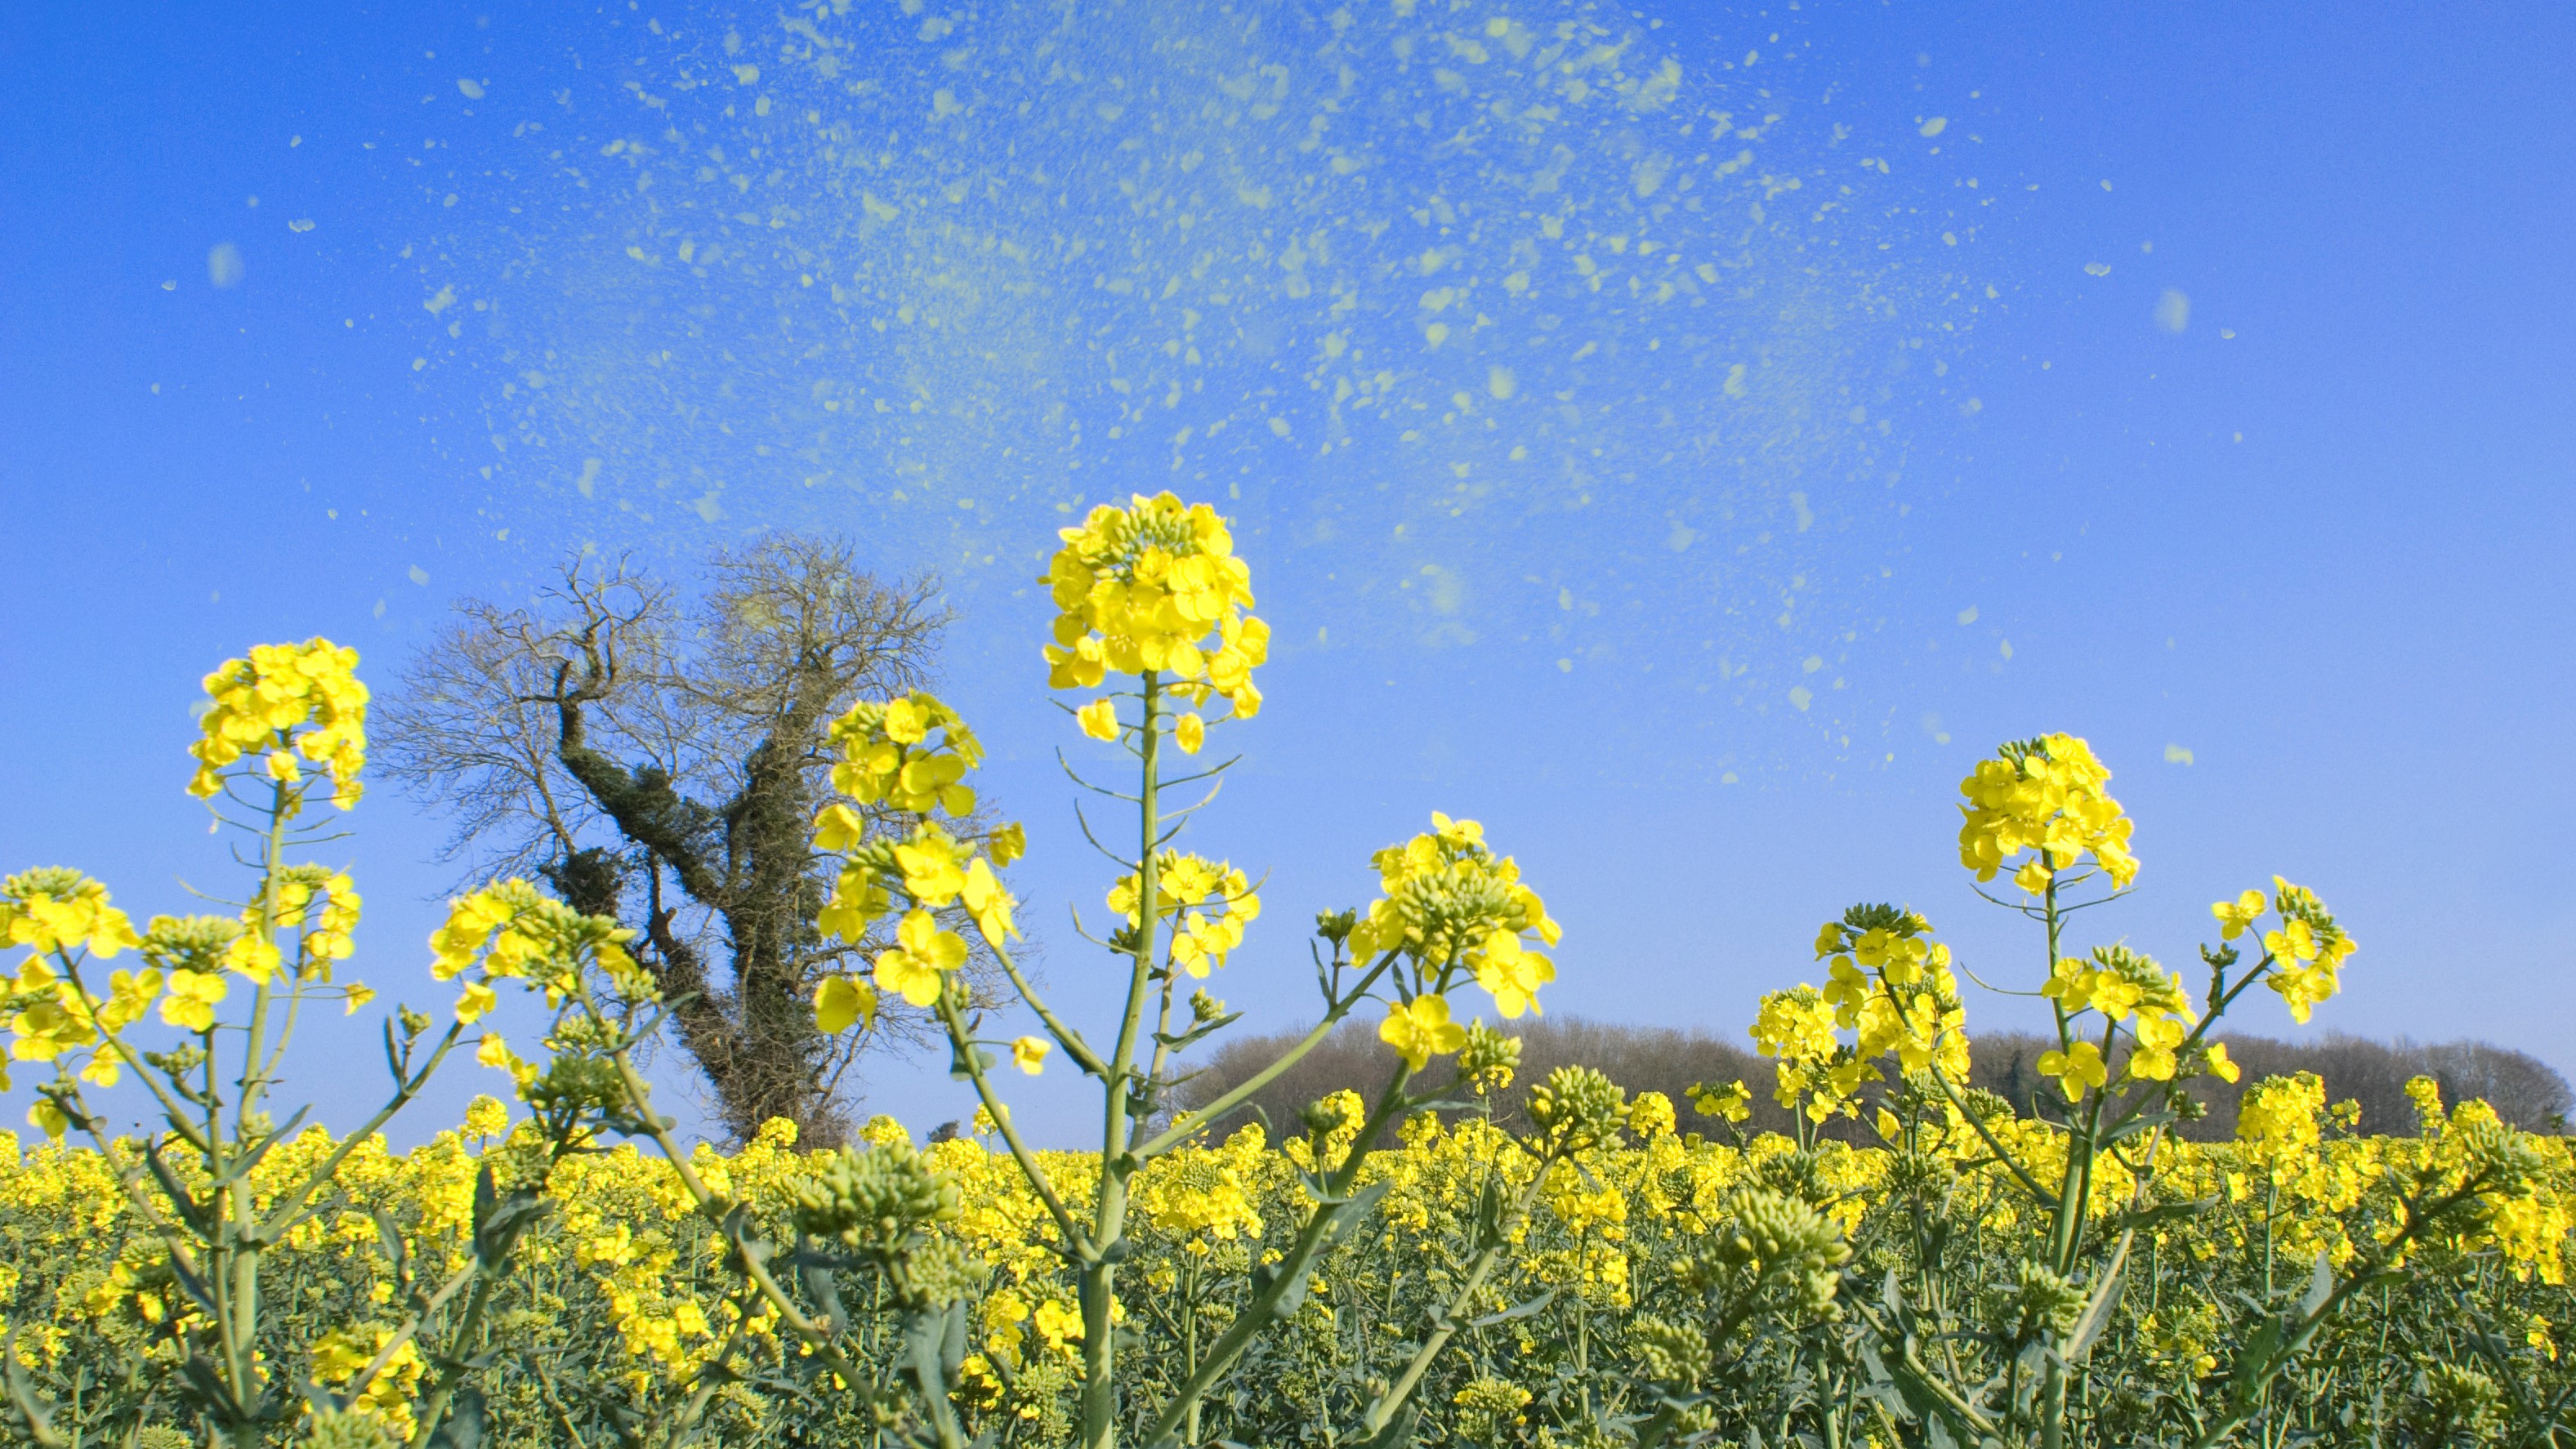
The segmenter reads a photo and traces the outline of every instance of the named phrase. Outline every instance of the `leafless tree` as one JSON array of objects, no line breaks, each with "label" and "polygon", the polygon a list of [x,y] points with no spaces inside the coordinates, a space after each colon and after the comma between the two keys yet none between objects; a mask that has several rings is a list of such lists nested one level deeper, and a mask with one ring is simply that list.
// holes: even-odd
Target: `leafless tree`
[{"label": "leafless tree", "polygon": [[916,689],[927,681],[947,615],[928,576],[888,584],[861,570],[840,540],[778,534],[710,557],[701,589],[685,596],[632,563],[574,556],[529,607],[460,601],[454,621],[406,669],[376,728],[380,759],[407,790],[452,812],[456,823],[442,858],[470,862],[468,881],[533,872],[581,910],[620,917],[639,932],[638,955],[671,1001],[678,1041],[704,1073],[727,1131],[745,1139],[772,1116],[793,1120],[806,1144],[836,1143],[847,1130],[837,1091],[864,1050],[921,1035],[921,1021],[897,1011],[869,1031],[832,1039],[815,1029],[809,1004],[818,978],[873,946],[827,939],[813,924],[830,884],[810,847],[810,822],[828,792],[829,724],[855,700]]}]

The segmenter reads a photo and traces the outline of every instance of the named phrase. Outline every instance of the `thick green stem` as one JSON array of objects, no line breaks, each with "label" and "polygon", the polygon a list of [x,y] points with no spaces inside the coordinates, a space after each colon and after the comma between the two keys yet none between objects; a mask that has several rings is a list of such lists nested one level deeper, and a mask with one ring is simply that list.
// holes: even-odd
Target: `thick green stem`
[{"label": "thick green stem", "polygon": [[1129,1113],[1137,1048],[1156,962],[1159,933],[1159,728],[1160,694],[1158,677],[1149,671],[1142,676],[1138,753],[1140,758],[1138,884],[1130,983],[1106,1083],[1100,1172],[1090,1253],[1082,1256],[1077,1273],[1083,1323],[1080,1449],[1114,1449],[1118,1438],[1114,1324],[1116,1262],[1109,1256],[1121,1242],[1128,1199],[1127,1183],[1136,1165],[1131,1149],[1134,1129]]}]

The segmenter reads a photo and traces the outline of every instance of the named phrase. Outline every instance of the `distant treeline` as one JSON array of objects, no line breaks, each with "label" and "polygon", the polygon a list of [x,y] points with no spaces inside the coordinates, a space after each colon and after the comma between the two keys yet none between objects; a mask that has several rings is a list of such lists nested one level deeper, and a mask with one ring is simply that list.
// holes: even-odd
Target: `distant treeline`
[{"label": "distant treeline", "polygon": [[[2329,1102],[2356,1101],[2361,1107],[2360,1131],[2373,1134],[2413,1135],[2417,1119],[2403,1084],[2420,1074],[2438,1081],[2445,1103],[2484,1098],[2507,1123],[2533,1132],[2563,1132],[2572,1102],[2569,1083],[2558,1071],[2524,1053],[2481,1042],[2385,1042],[2337,1033],[2305,1043],[2231,1034],[2222,1037],[2243,1075],[2235,1086],[2204,1078],[2192,1088],[2209,1115],[2180,1129],[2188,1137],[2210,1141],[2233,1137],[2242,1089],[2261,1078],[2311,1070],[2324,1080]],[[1568,1017],[1547,1017],[1511,1024],[1523,1041],[1522,1067],[1514,1083],[1497,1101],[1498,1117],[1523,1121],[1528,1089],[1558,1065],[1594,1066],[1631,1093],[1657,1091],[1673,1099],[1686,1131],[1718,1132],[1716,1123],[1694,1117],[1685,1094],[1692,1083],[1745,1081],[1755,1094],[1751,1131],[1786,1131],[1790,1116],[1772,1101],[1773,1066],[1750,1050],[1699,1031],[1633,1026]],[[1269,1121],[1273,1140],[1297,1131],[1305,1105],[1344,1087],[1367,1094],[1383,1086],[1394,1059],[1369,1020],[1352,1020],[1251,1099]],[[2026,1114],[2046,1084],[2035,1064],[2055,1042],[2027,1032],[1997,1032],[1973,1037],[1971,1084],[2010,1100]],[[1173,1093],[1183,1110],[1215,1099],[1272,1060],[1302,1033],[1234,1040]],[[1253,1120],[1248,1107],[1224,1125]],[[1830,1135],[1862,1137],[1844,1124]],[[1430,1079],[1440,1080],[1445,1067],[1434,1065]]]}]

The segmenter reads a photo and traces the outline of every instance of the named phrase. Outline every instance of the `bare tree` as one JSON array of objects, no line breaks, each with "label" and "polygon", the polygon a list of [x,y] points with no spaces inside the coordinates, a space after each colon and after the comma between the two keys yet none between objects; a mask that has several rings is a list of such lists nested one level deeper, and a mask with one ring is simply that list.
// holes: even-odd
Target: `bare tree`
[{"label": "bare tree", "polygon": [[859,569],[846,542],[780,534],[710,557],[703,589],[685,598],[627,561],[572,557],[529,608],[460,601],[454,622],[407,667],[377,729],[390,776],[457,817],[441,858],[471,861],[471,878],[535,872],[581,910],[625,919],[673,1012],[679,1042],[705,1074],[728,1132],[745,1139],[772,1116],[795,1121],[808,1145],[836,1143],[847,1129],[836,1092],[860,1052],[920,1034],[918,1019],[892,1011],[872,1030],[835,1039],[816,1030],[809,1001],[818,977],[871,945],[827,939],[814,924],[830,885],[810,847],[811,819],[829,792],[830,725],[855,699],[901,693],[926,683],[947,618],[928,576],[888,584]]}]

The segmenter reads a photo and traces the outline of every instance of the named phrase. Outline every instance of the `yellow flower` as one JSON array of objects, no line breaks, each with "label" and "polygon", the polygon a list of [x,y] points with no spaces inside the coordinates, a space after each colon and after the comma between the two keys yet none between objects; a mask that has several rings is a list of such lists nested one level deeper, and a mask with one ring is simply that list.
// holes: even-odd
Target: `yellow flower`
[{"label": "yellow flower", "polygon": [[1174,721],[1174,740],[1183,752],[1195,755],[1203,747],[1205,736],[1205,722],[1197,712],[1183,712]]},{"label": "yellow flower", "polygon": [[2302,1071],[2289,1076],[2264,1079],[2248,1088],[2240,1102],[2236,1135],[2250,1157],[2259,1164],[2277,1167],[2311,1159],[2320,1141],[2319,1114],[2325,1106],[2326,1095],[2322,1079],[2315,1073]]},{"label": "yellow flower", "polygon": [[[831,738],[841,749],[841,759],[832,769],[833,787],[863,805],[883,803],[896,809],[924,815],[941,809],[956,817],[973,812],[976,792],[961,782],[966,772],[980,763],[981,747],[959,714],[932,695],[917,691],[893,700],[856,703],[831,725]],[[847,850],[858,841],[854,818],[831,821],[836,843],[820,845],[827,850]],[[817,818],[818,830],[826,828],[826,820]]]},{"label": "yellow flower", "polygon": [[262,985],[270,983],[281,960],[280,951],[272,940],[253,931],[237,936],[227,948],[223,960],[226,968]]},{"label": "yellow flower", "polygon": [[1253,603],[1249,569],[1234,553],[1225,521],[1205,504],[1185,505],[1169,492],[1152,497],[1135,495],[1127,508],[1101,504],[1078,526],[1059,531],[1063,543],[1040,582],[1047,585],[1059,613],[1044,651],[1050,689],[1095,688],[1108,673],[1168,675],[1175,692],[1198,703],[1213,695],[1226,697],[1237,717],[1251,717],[1261,703],[1250,672],[1266,661],[1269,630],[1262,621],[1239,613]]},{"label": "yellow flower", "polygon": [[110,905],[107,887],[75,870],[59,867],[44,867],[17,873],[0,882],[0,943],[26,946],[39,954],[83,948],[104,959],[142,943],[126,914]]},{"label": "yellow flower", "polygon": [[2137,1044],[2126,1066],[2127,1076],[2140,1080],[2171,1081],[2179,1065],[2175,1050],[2188,1035],[2189,1027],[2182,1018],[2175,1016],[2147,1016],[2142,1014],[2134,1029]]},{"label": "yellow flower", "polygon": [[1425,994],[1393,1007],[1380,1030],[1381,1039],[1393,1047],[1413,1071],[1422,1071],[1431,1057],[1456,1051],[1466,1041],[1466,1029],[1451,1023],[1448,1005],[1440,995]]},{"label": "yellow flower", "polygon": [[814,828],[814,844],[816,849],[831,852],[845,852],[859,844],[864,837],[864,824],[860,817],[846,805],[835,803],[817,815]]},{"label": "yellow flower", "polygon": [[1362,959],[1397,950],[1420,962],[1437,967],[1488,943],[1496,929],[1535,935],[1544,943],[1554,945],[1562,935],[1535,891],[1520,880],[1518,865],[1511,857],[1498,857],[1483,840],[1480,825],[1433,814],[1433,831],[1376,852],[1370,860],[1380,873],[1382,896],[1372,903],[1349,937],[1349,950]]},{"label": "yellow flower", "polygon": [[1084,734],[1103,741],[1115,741],[1120,733],[1113,700],[1105,697],[1093,701],[1075,710],[1077,721]]},{"label": "yellow flower", "polygon": [[69,1118],[51,1098],[40,1098],[29,1108],[28,1121],[41,1130],[50,1138],[58,1140],[63,1137],[70,1124]]},{"label": "yellow flower", "polygon": [[2090,1041],[2079,1041],[2069,1050],[2052,1050],[2042,1054],[2037,1064],[2039,1073],[2056,1078],[2068,1097],[2080,1098],[2090,1089],[2103,1087],[2107,1081],[2107,1069],[2098,1047]]},{"label": "yellow flower", "polygon": [[[1987,882],[2025,849],[2037,852],[2030,863],[2062,873],[2089,853],[2116,887],[2127,887],[2139,866],[2127,847],[2133,825],[2102,787],[2110,777],[2082,739],[2060,733],[2003,746],[1996,757],[1981,762],[1959,787],[1966,800],[1959,840],[1961,864]],[[2017,869],[2015,880],[2027,890],[2038,875]]]},{"label": "yellow flower", "polygon": [[476,981],[468,984],[460,994],[455,1007],[456,1018],[460,1023],[471,1024],[497,1007],[497,994],[487,983]]},{"label": "yellow flower", "polygon": [[1741,1122],[1750,1117],[1752,1092],[1743,1081],[1739,1080],[1723,1087],[1705,1083],[1694,1083],[1687,1092],[1695,1110],[1704,1115],[1722,1118],[1731,1122]]},{"label": "yellow flower", "polygon": [[1017,934],[1013,910],[1013,899],[983,859],[973,860],[967,870],[961,892],[963,903],[975,920],[979,931],[988,942],[998,946],[1006,939]]},{"label": "yellow flower", "polygon": [[1026,854],[1026,838],[1024,825],[1014,822],[993,832],[986,842],[987,850],[995,866],[1005,868]]},{"label": "yellow flower", "polygon": [[966,887],[967,877],[958,864],[962,847],[941,834],[927,831],[911,842],[895,847],[894,858],[902,873],[905,889],[918,905],[940,910],[952,904]]},{"label": "yellow flower", "polygon": [[1493,996],[1499,1013],[1506,1019],[1516,1019],[1526,1010],[1540,1015],[1536,992],[1554,977],[1554,967],[1547,957],[1524,949],[1517,933],[1508,929],[1496,929],[1488,936],[1484,948],[1472,959],[1478,983]]},{"label": "yellow flower", "polygon": [[2240,1080],[2241,1068],[2229,1058],[2227,1046],[2222,1042],[2214,1042],[2207,1045],[2204,1052],[2206,1067],[2210,1073],[2231,1084]]},{"label": "yellow flower", "polygon": [[2034,857],[2023,865],[2014,875],[2015,884],[2027,894],[2040,895],[2045,893],[2054,875],[2044,858]]},{"label": "yellow flower", "polygon": [[2211,907],[2211,912],[2221,924],[2222,940],[2232,940],[2244,933],[2252,924],[2266,913],[2267,903],[2262,891],[2248,889],[2233,902],[2216,902]]},{"label": "yellow flower", "polygon": [[516,1080],[523,1092],[537,1077],[536,1067],[510,1050],[504,1038],[498,1032],[485,1035],[478,1044],[477,1063],[487,1068],[509,1072]]},{"label": "yellow flower", "polygon": [[199,766],[188,788],[192,794],[208,798],[220,790],[224,771],[247,755],[263,755],[261,770],[294,798],[302,777],[297,755],[322,767],[334,783],[334,801],[341,809],[353,808],[361,793],[360,773],[365,762],[366,687],[355,678],[357,652],[318,637],[301,644],[257,645],[246,659],[231,659],[202,681],[212,703],[200,721],[200,738],[189,747]]},{"label": "yellow flower", "polygon": [[873,1024],[878,1004],[876,994],[866,984],[848,976],[834,975],[825,979],[816,990],[816,1018],[818,1029],[828,1034],[839,1034],[861,1020]]},{"label": "yellow flower", "polygon": [[1013,1064],[1024,1073],[1033,1076],[1040,1074],[1052,1044],[1043,1038],[1031,1035],[1025,1035],[1015,1039],[1011,1045]]},{"label": "yellow flower", "polygon": [[215,1019],[215,1005],[224,999],[228,991],[227,979],[220,974],[179,968],[169,972],[168,993],[160,1002],[160,1013],[165,1023],[198,1032],[210,1031]]},{"label": "yellow flower", "polygon": [[930,911],[917,908],[907,913],[898,929],[899,947],[878,955],[874,980],[880,989],[897,994],[916,1007],[928,1007],[936,1001],[945,984],[945,973],[963,966],[968,948],[962,937],[939,928]]}]

